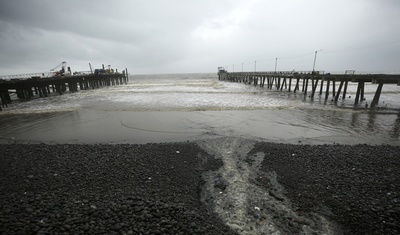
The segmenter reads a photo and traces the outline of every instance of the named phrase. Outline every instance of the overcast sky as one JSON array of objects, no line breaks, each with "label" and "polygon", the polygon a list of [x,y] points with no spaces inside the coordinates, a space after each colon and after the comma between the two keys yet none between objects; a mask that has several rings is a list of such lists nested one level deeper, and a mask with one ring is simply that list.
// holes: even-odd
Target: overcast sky
[{"label": "overcast sky", "polygon": [[89,70],[89,63],[98,68],[105,64],[121,70],[127,67],[131,74],[216,72],[219,65],[235,71],[247,71],[273,71],[277,61],[277,70],[312,70],[316,50],[323,50],[318,52],[315,70],[342,71],[349,69],[360,71],[400,71],[400,0],[394,0],[139,0],[115,0],[111,1],[99,0],[88,1],[76,0],[63,1],[53,0],[0,0],[0,75],[48,71],[62,61],[66,61],[73,71]]}]

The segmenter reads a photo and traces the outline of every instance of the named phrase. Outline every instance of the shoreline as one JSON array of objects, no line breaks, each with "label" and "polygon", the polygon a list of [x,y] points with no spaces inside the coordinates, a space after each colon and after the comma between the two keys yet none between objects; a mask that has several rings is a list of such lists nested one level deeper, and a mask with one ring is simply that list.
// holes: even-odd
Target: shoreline
[{"label": "shoreline", "polygon": [[[65,233],[72,234],[82,232],[92,234],[138,234],[150,231],[155,234],[159,233],[174,234],[236,234],[239,230],[231,230],[213,210],[211,206],[203,203],[201,197],[204,192],[205,174],[220,169],[225,162],[201,148],[199,142],[144,144],[58,144],[54,145],[40,144],[0,144],[1,164],[0,188],[2,192],[0,203],[0,232],[7,234],[13,234],[24,231],[28,234]],[[378,145],[299,145],[256,142],[247,146],[251,151],[245,151],[245,162],[255,161],[255,157],[259,152],[265,155],[256,176],[249,180],[264,189],[275,198],[286,201],[296,213],[307,216],[314,212],[338,223],[344,234],[397,234],[400,230],[400,171],[399,146]],[[282,232],[295,234],[305,224],[282,217],[277,226]],[[267,175],[271,172],[276,172],[276,179],[283,187],[281,196],[272,190]],[[222,141],[229,142],[236,139],[228,139]],[[225,194],[224,187],[218,189]],[[220,140],[210,139],[216,143]],[[248,207],[253,206],[249,201]]]},{"label": "shoreline", "polygon": [[323,120],[320,120],[320,111],[314,112],[299,109],[294,112],[290,110],[280,110],[268,111],[264,110],[244,111],[235,110],[229,111],[169,112],[134,112],[126,111],[116,112],[85,110],[74,112],[65,112],[41,114],[20,115],[0,116],[0,144],[19,143],[88,144],[106,143],[136,144],[189,141],[195,141],[217,137],[232,136],[270,142],[296,144],[335,144],[383,144],[400,145],[400,118],[395,115],[370,115],[363,113],[323,112]]}]

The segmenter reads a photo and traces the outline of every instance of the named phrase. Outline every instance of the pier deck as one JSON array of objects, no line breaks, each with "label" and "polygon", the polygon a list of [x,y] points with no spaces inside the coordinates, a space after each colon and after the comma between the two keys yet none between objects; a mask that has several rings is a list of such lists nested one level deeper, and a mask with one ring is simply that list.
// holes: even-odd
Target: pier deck
[{"label": "pier deck", "polygon": [[[382,89],[384,84],[395,84],[400,85],[400,74],[393,75],[389,74],[326,74],[315,71],[314,72],[308,71],[304,72],[282,71],[249,72],[229,72],[219,67],[218,76],[219,80],[224,80],[234,82],[241,82],[247,84],[259,85],[261,87],[267,86],[267,88],[271,89],[275,88],[282,91],[284,89],[290,92],[293,91],[295,93],[300,91],[300,86],[302,86],[301,90],[304,94],[304,99],[308,97],[313,99],[318,90],[321,97],[325,89],[325,100],[327,101],[331,91],[334,101],[337,102],[339,98],[346,99],[347,86],[349,82],[358,83],[357,91],[354,104],[357,105],[360,101],[364,100],[364,88],[366,83],[378,84],[374,97],[370,105],[372,109],[378,104]],[[311,92],[309,95],[309,82],[311,82]],[[339,83],[339,87],[336,88],[337,83]],[[292,90],[292,84],[294,84],[294,89]],[[327,84],[324,89],[324,83]]]}]

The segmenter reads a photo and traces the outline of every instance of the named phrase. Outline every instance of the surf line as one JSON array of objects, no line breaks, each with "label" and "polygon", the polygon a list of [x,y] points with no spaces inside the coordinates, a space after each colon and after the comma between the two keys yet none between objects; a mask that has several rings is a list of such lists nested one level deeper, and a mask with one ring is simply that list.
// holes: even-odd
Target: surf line
[{"label": "surf line", "polygon": [[329,221],[321,215],[314,213],[310,214],[306,217],[298,214],[293,210],[290,202],[283,193],[283,188],[277,180],[277,176],[275,172],[269,172],[261,175],[269,180],[268,188],[256,184],[256,178],[259,177],[259,169],[264,159],[264,153],[261,152],[253,155],[248,154],[254,146],[255,142],[249,140],[231,137],[222,137],[224,138],[198,141],[200,147],[214,157],[222,160],[223,166],[216,171],[210,171],[203,174],[204,185],[201,194],[201,200],[210,208],[233,230],[239,234],[274,234],[274,235],[291,233],[302,234],[340,234],[339,230],[336,225]]}]

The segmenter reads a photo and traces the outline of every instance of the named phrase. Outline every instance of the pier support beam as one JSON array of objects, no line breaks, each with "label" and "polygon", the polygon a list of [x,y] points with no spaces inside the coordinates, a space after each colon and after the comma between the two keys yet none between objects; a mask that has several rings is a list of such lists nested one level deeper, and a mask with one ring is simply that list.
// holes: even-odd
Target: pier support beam
[{"label": "pier support beam", "polygon": [[348,85],[348,81],[345,81],[343,93],[342,99],[345,100],[346,96],[347,89]]},{"label": "pier support beam", "polygon": [[276,87],[278,91],[279,90],[281,82],[281,77],[277,77],[276,83]]},{"label": "pier support beam", "polygon": [[42,90],[43,95],[44,97],[48,97],[48,91],[47,87],[43,87]]},{"label": "pier support beam", "polygon": [[314,98],[315,92],[318,85],[319,79],[317,78],[315,82],[315,85],[313,81],[312,91],[311,98]]},{"label": "pier support beam", "polygon": [[269,89],[272,89],[273,85],[274,79],[273,77],[269,77],[268,80],[269,85],[268,86]]},{"label": "pier support beam", "polygon": [[297,78],[296,81],[295,90],[294,88],[294,92],[295,94],[298,89],[299,91],[299,84],[300,78]]},{"label": "pier support beam", "polygon": [[309,78],[306,78],[305,86],[304,91],[304,98],[306,98],[308,89],[308,86]]},{"label": "pier support beam", "polygon": [[324,80],[321,80],[321,84],[320,89],[319,96],[321,96],[323,91]]},{"label": "pier support beam", "polygon": [[339,98],[342,87],[344,83],[344,81],[341,81],[337,92],[335,96],[335,97],[334,101],[337,102]]},{"label": "pier support beam", "polygon": [[[358,84],[356,96],[354,105],[356,105],[360,102],[358,101],[362,101],[364,98],[364,85],[365,83],[360,81],[359,83],[358,81]],[[360,96],[361,94],[361,98]]]},{"label": "pier support beam", "polygon": [[378,104],[382,89],[383,85],[383,83],[379,83],[379,84],[376,91],[372,102],[370,107],[373,108]]},{"label": "pier support beam", "polygon": [[8,107],[7,103],[8,104],[12,102],[11,101],[10,96],[8,91],[0,91],[0,98],[1,100],[0,111],[2,107]]},{"label": "pier support beam", "polygon": [[282,92],[283,88],[284,86],[286,90],[287,89],[286,78],[283,78],[282,83],[280,89]]},{"label": "pier support beam", "polygon": [[262,80],[261,87],[264,88],[265,81],[266,77],[264,76],[262,76]]},{"label": "pier support beam", "polygon": [[327,83],[325,95],[325,103],[327,101],[329,96],[329,92],[330,80],[328,80]]},{"label": "pier support beam", "polygon": [[362,82],[361,85],[362,86],[361,89],[361,95],[360,93],[361,97],[360,98],[362,102],[365,98],[364,95],[365,82]]}]

